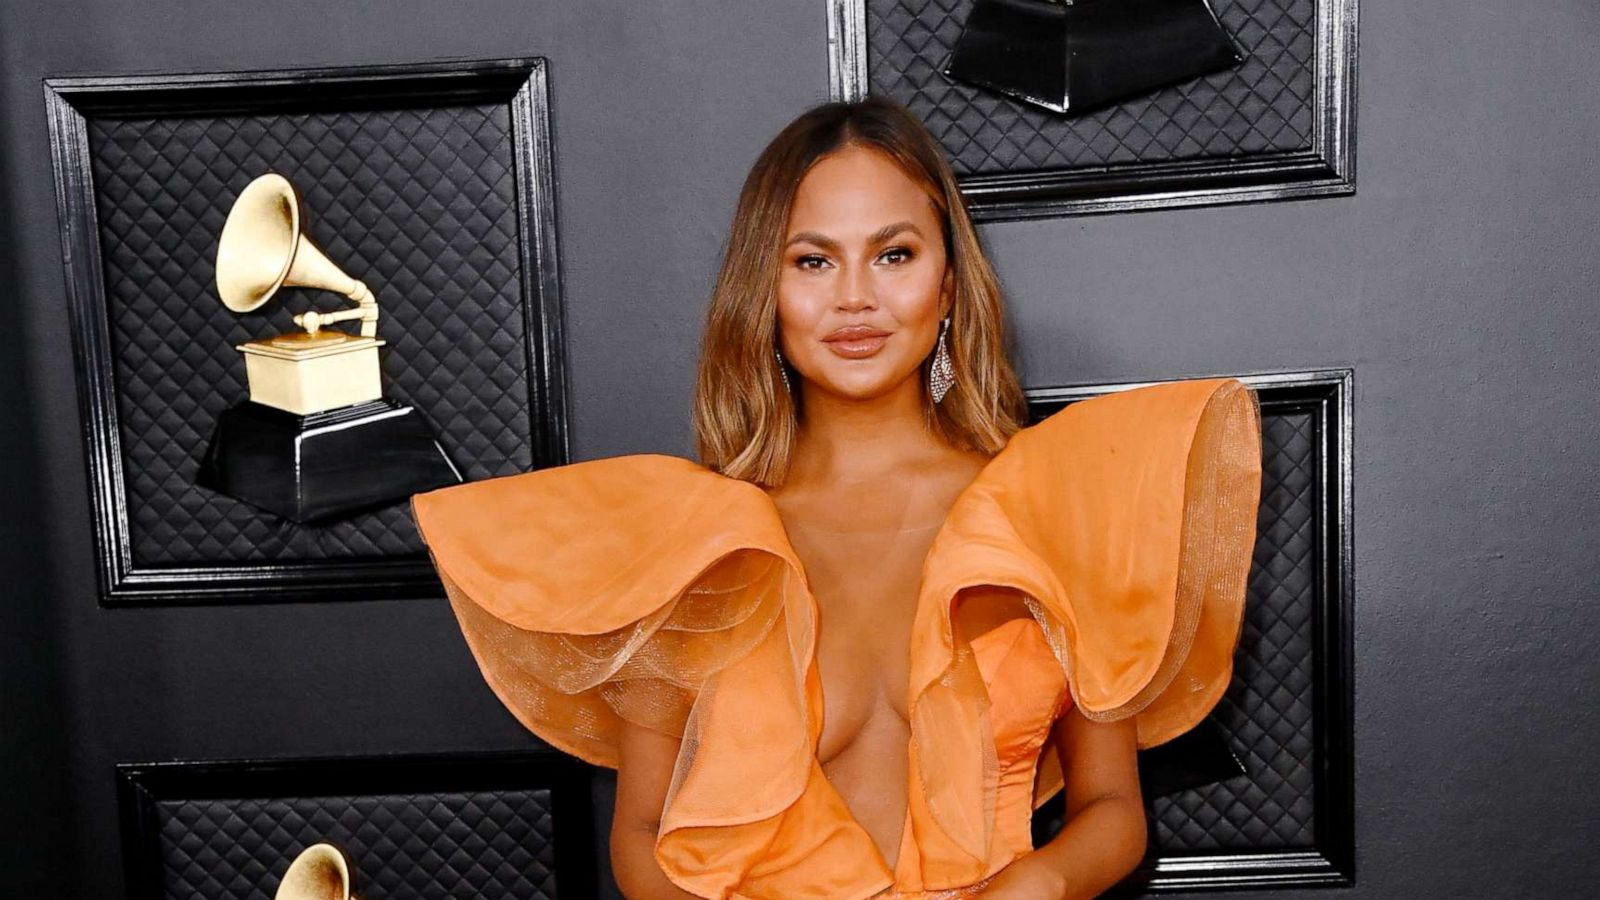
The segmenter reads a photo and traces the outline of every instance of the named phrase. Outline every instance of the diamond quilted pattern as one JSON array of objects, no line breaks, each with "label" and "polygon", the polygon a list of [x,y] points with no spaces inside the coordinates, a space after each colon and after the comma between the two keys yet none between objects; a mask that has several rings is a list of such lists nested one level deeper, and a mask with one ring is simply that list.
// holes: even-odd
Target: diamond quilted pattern
[{"label": "diamond quilted pattern", "polygon": [[165,801],[156,804],[162,874],[161,896],[167,900],[270,900],[285,869],[298,851],[320,840],[331,840],[346,850],[355,866],[355,890],[363,900],[439,900],[474,897],[532,900],[557,897],[554,834],[549,789],[464,793],[264,799],[249,798]]},{"label": "diamond quilted pattern", "polygon": [[307,308],[340,309],[344,298],[301,290],[285,291],[258,312],[238,317],[221,306],[213,288],[216,240],[233,199],[249,180],[268,170],[282,171],[303,191],[306,231],[331,259],[374,289],[381,307],[382,365],[386,396],[417,406],[435,426],[445,450],[469,480],[522,471],[533,467],[510,111],[504,104],[421,109],[89,120],[133,558],[139,566],[391,556],[423,551],[403,503],[326,526],[301,526],[256,512],[235,500],[194,487],[193,479],[216,415],[248,394],[237,343],[294,328],[289,315]]},{"label": "diamond quilted pattern", "polygon": [[1314,130],[1316,0],[1210,0],[1214,12],[1245,53],[1245,61],[1235,69],[1199,78],[1081,116],[1065,117],[947,78],[941,72],[974,0],[866,0],[869,91],[898,98],[923,120],[946,149],[958,174],[985,174],[1241,156],[1310,148]]},{"label": "diamond quilted pattern", "polygon": [[1229,733],[1232,749],[1246,769],[1247,776],[1152,800],[1151,812],[1156,828],[1156,844],[1163,853],[1229,850],[1269,850],[1313,847],[1313,650],[1317,467],[1315,420],[1310,412],[1263,416],[1263,488],[1246,613],[1232,684],[1213,714]]}]

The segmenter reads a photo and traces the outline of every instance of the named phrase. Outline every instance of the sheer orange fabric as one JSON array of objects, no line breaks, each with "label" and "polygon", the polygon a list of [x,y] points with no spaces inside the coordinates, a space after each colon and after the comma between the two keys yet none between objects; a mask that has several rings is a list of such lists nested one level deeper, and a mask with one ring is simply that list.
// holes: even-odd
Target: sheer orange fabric
[{"label": "sheer orange fabric", "polygon": [[[1196,380],[1142,388],[1080,402],[1015,435],[954,503],[925,560],[910,650],[910,799],[900,852],[893,871],[823,774],[814,752],[820,735],[821,690],[814,661],[817,608],[771,500],[761,489],[670,456],[626,455],[417,494],[412,507],[470,647],[492,689],[525,726],[553,745],[602,766],[615,767],[618,726],[628,720],[683,738],[655,852],[664,873],[683,888],[705,898],[958,897],[1031,849],[1030,813],[1063,785],[1057,755],[1041,752],[1053,720],[1074,703],[1091,720],[1136,717],[1140,746],[1158,745],[1192,727],[1212,709],[1229,682],[1242,616],[1260,482],[1259,414],[1253,394],[1236,380]],[[952,603],[996,591],[1016,591],[1032,614],[965,642],[951,626]]]}]

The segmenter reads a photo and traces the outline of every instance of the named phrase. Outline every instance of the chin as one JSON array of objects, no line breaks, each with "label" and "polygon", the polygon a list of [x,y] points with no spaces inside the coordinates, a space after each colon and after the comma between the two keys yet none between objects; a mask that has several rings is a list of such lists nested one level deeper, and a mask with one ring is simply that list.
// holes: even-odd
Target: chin
[{"label": "chin", "polygon": [[863,401],[876,399],[892,392],[903,380],[888,373],[878,372],[868,373],[853,373],[849,376],[818,379],[815,383],[826,392],[844,398]]}]

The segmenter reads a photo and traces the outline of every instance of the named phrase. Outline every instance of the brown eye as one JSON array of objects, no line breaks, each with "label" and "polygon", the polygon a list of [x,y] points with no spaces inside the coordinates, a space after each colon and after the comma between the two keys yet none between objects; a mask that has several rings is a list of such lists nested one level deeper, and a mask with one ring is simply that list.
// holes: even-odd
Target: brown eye
[{"label": "brown eye", "polygon": [[812,254],[799,257],[795,263],[798,268],[804,271],[815,271],[824,267],[827,262],[825,258],[821,256]]},{"label": "brown eye", "polygon": [[879,259],[892,265],[900,264],[910,260],[913,256],[912,252],[909,248],[901,247],[888,248],[880,254]]}]

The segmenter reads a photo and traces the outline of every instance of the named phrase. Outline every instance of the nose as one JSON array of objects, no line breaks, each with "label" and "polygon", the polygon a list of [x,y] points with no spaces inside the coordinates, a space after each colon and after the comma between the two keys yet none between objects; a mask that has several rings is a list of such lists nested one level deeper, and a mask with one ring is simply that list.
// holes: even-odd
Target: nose
[{"label": "nose", "polygon": [[837,282],[836,308],[842,312],[850,312],[875,309],[877,305],[874,286],[871,277],[870,266],[863,264],[845,264]]}]

